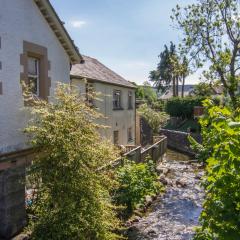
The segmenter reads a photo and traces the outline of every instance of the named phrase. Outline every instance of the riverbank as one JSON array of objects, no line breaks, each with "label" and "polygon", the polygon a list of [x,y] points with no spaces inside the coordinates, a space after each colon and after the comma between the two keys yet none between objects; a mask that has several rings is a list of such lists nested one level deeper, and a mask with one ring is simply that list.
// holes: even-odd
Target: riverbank
[{"label": "riverbank", "polygon": [[158,197],[149,210],[149,214],[145,217],[137,219],[131,226],[128,231],[128,236],[129,240],[148,240],[152,239],[173,240],[188,240],[192,239],[194,233],[194,229],[198,224],[198,219],[202,209],[201,207],[204,195],[203,190],[200,185],[200,180],[203,175],[203,168],[199,163],[192,161],[185,155],[178,153],[169,150],[162,162],[158,167],[158,169],[161,174],[160,180],[166,185],[166,191],[164,195]]}]

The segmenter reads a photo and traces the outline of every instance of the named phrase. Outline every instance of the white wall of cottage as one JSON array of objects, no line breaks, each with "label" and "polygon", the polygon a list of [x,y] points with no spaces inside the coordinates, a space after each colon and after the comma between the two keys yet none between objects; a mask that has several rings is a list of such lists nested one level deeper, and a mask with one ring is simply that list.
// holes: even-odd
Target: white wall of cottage
[{"label": "white wall of cottage", "polygon": [[8,152],[21,149],[26,147],[26,140],[22,131],[28,120],[28,115],[23,104],[22,90],[20,84],[20,73],[23,70],[20,64],[20,56],[23,52],[23,41],[27,41],[46,47],[48,50],[48,59],[51,63],[51,69],[49,72],[49,77],[51,77],[51,96],[53,93],[56,82],[61,82],[70,83],[69,72],[70,65],[68,56],[44,18],[35,4],[33,0],[1,0],[0,13],[0,35],[1,41],[0,56],[0,60],[2,64],[2,70],[0,70],[0,81],[2,84],[3,93],[0,97],[0,153]]},{"label": "white wall of cottage", "polygon": [[[135,120],[136,122],[135,115],[135,90],[130,88],[117,86],[105,83],[95,81],[93,84],[94,91],[100,95],[98,96],[99,100],[95,100],[94,104],[98,109],[99,112],[103,114],[104,117],[99,123],[109,128],[104,128],[100,130],[101,136],[113,142],[113,131],[119,131],[119,145],[135,145]],[[121,90],[121,105],[124,110],[113,110],[113,90]],[[86,92],[85,81],[78,79],[72,79],[72,85],[76,87],[80,90],[80,94],[85,94]],[[129,91],[132,91],[133,97],[132,96],[133,101],[132,103],[133,109],[128,109],[128,95]],[[128,128],[132,128],[133,141],[128,142]]]}]

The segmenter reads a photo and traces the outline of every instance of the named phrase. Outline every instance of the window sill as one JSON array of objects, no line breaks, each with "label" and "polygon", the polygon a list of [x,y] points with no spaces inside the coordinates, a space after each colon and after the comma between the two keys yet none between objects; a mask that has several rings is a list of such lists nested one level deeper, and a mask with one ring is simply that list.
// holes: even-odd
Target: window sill
[{"label": "window sill", "polygon": [[129,107],[128,110],[133,110],[134,108],[133,107]]},{"label": "window sill", "polygon": [[123,108],[113,108],[113,111],[118,111],[125,110]]}]

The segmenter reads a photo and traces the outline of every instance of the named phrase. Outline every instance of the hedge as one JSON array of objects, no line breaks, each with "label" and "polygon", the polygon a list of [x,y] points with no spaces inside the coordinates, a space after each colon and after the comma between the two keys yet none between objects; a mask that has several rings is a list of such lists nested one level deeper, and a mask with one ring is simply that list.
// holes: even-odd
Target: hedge
[{"label": "hedge", "polygon": [[172,117],[180,117],[189,119],[193,117],[194,107],[197,106],[202,106],[202,103],[204,99],[205,101],[205,97],[187,97],[183,98],[175,97],[167,101],[166,105],[165,106],[165,111]]}]

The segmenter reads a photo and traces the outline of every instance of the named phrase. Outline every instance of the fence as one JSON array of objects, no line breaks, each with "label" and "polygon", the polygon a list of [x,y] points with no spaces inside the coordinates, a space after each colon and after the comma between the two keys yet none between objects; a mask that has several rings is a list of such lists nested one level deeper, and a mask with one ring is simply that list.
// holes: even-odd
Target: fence
[{"label": "fence", "polygon": [[167,137],[163,136],[159,136],[155,138],[156,142],[156,143],[145,149],[142,149],[141,146],[137,147],[126,153],[122,155],[123,156],[115,160],[106,166],[105,166],[99,170],[105,169],[114,168],[116,168],[122,165],[124,159],[129,159],[127,160],[133,161],[137,163],[144,162],[148,156],[155,162],[159,161],[163,156],[166,152],[167,148]]}]

